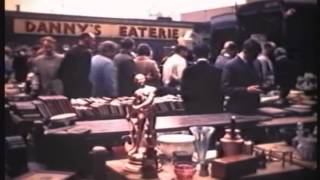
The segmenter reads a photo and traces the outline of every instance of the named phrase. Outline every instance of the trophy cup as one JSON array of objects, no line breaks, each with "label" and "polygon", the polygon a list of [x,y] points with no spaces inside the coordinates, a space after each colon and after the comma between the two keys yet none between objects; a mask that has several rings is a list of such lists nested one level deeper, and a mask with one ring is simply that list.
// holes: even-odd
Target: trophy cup
[{"label": "trophy cup", "polygon": [[198,161],[200,164],[200,171],[199,175],[202,176],[208,176],[209,174],[207,165],[206,160],[206,153],[208,149],[210,138],[215,129],[214,127],[204,126],[194,126],[189,128],[195,138],[194,146],[198,156]]}]

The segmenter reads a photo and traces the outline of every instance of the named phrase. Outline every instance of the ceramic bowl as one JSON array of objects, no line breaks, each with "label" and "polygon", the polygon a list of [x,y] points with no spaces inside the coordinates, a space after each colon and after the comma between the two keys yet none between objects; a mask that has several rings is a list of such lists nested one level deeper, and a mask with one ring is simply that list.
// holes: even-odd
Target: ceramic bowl
[{"label": "ceramic bowl", "polygon": [[195,140],[195,139],[192,135],[184,134],[163,134],[165,135],[161,135],[157,138],[158,144],[158,146],[162,153],[168,157],[171,158],[173,157],[173,152],[178,151],[186,151],[187,153],[192,154],[194,151],[194,147],[193,143]]}]

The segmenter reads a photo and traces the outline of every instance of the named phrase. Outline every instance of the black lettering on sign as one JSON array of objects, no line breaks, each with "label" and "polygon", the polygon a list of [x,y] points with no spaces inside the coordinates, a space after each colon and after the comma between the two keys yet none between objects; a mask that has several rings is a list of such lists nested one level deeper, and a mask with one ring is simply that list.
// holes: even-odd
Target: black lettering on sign
[{"label": "black lettering on sign", "polygon": [[75,24],[71,23],[73,24],[64,23],[63,25],[64,29],[63,30],[64,34],[75,34]]},{"label": "black lettering on sign", "polygon": [[127,36],[127,27],[125,26],[120,26],[119,29],[119,35],[122,36]]},{"label": "black lettering on sign", "polygon": [[[102,33],[104,24],[92,23],[77,22],[57,21],[34,20],[28,19],[30,20],[24,20],[24,31],[28,33],[51,34],[57,34],[70,36],[71,35],[75,35],[79,32],[81,33],[89,31],[87,30],[92,30],[92,32],[98,36],[101,36],[103,32]],[[127,24],[129,25],[123,25],[125,24],[120,25],[108,24],[108,26],[115,27],[113,26],[119,27],[118,33],[117,37],[126,37],[128,36],[138,38],[166,39],[176,39],[179,37],[180,29],[173,27],[157,26],[133,25]],[[113,32],[108,32],[104,35],[108,37],[111,36]]]},{"label": "black lettering on sign", "polygon": [[140,37],[142,37],[142,39],[145,35],[144,34],[145,30],[147,30],[147,28],[145,27],[138,27],[138,30],[140,30]]},{"label": "black lettering on sign", "polygon": [[168,30],[168,37],[167,35],[168,39],[169,39],[173,38],[172,37],[171,29],[169,27]]},{"label": "black lettering on sign", "polygon": [[178,34],[179,30],[177,29],[173,29],[172,31],[172,35],[174,39],[178,39],[179,35],[179,32]]},{"label": "black lettering on sign", "polygon": [[45,23],[44,22],[40,22],[38,27],[37,32],[39,33],[43,32],[44,33],[48,33],[48,31]]},{"label": "black lettering on sign", "polygon": [[27,32],[34,32],[36,28],[36,25],[33,23],[29,21],[26,21],[25,26],[26,33]]},{"label": "black lettering on sign", "polygon": [[131,27],[128,34],[129,37],[138,37],[138,35],[137,31],[135,27]]},{"label": "black lettering on sign", "polygon": [[49,22],[49,30],[50,34],[54,33],[52,34],[56,33],[60,34],[61,32],[61,24],[57,22],[58,23],[53,22]]},{"label": "black lettering on sign", "polygon": [[159,28],[159,36],[160,40],[161,38],[165,39],[166,38],[166,34],[165,29],[161,28]]},{"label": "black lettering on sign", "polygon": [[101,26],[98,24],[97,23],[94,27],[95,31],[95,33],[97,36],[101,35]]},{"label": "black lettering on sign", "polygon": [[77,26],[80,30],[80,34],[81,33],[85,32],[88,27],[88,24],[82,24],[78,23]]},{"label": "black lettering on sign", "polygon": [[156,35],[157,31],[156,33],[156,28],[149,28],[149,37],[152,38],[157,38],[157,33]]}]

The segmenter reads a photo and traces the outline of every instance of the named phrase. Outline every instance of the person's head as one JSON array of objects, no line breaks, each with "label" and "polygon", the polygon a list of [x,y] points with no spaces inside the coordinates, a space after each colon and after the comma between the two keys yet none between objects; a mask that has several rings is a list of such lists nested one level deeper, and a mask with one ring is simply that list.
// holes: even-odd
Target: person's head
[{"label": "person's head", "polygon": [[133,48],[134,50],[135,45],[135,41],[131,38],[130,37],[126,37],[126,38],[121,39],[120,43],[121,49],[131,51]]},{"label": "person's head", "polygon": [[255,40],[250,38],[246,40],[243,44],[242,51],[244,55],[244,58],[247,60],[252,61],[256,60],[257,57],[261,51],[261,47],[259,43]]},{"label": "person's head", "polygon": [[231,58],[235,57],[235,56],[237,52],[237,46],[235,42],[233,41],[226,41],[224,44],[221,54],[222,52],[222,54],[227,53]]},{"label": "person's head", "polygon": [[46,37],[42,37],[40,40],[41,48],[42,48],[44,53],[47,54],[52,54],[54,51],[56,46],[56,42],[55,38],[54,38],[51,36],[44,36]]},{"label": "person's head", "polygon": [[4,48],[5,52],[5,54],[9,56],[12,54],[12,50],[9,46],[5,46],[5,50]]},{"label": "person's head", "polygon": [[287,54],[287,53],[286,49],[282,47],[279,47],[274,50],[274,54],[275,58],[279,57],[280,56],[286,56]]},{"label": "person's head", "polygon": [[269,41],[263,44],[263,53],[268,56],[271,56],[272,55],[274,50],[276,46],[274,42]]},{"label": "person's head", "polygon": [[137,50],[137,54],[140,56],[150,56],[151,54],[151,49],[150,45],[145,43],[142,43],[138,45]]},{"label": "person's head", "polygon": [[108,57],[112,59],[118,51],[118,46],[115,42],[111,41],[104,41],[98,45],[98,53],[104,56]]},{"label": "person's head", "polygon": [[176,53],[182,56],[183,57],[187,57],[188,55],[188,48],[184,46],[180,45],[177,45],[175,48],[175,53]]},{"label": "person's head", "polygon": [[83,45],[89,48],[93,48],[95,46],[96,42],[96,37],[93,33],[89,32],[84,32],[86,33],[82,33],[79,37],[79,44]]},{"label": "person's head", "polygon": [[208,45],[203,43],[201,44],[196,45],[193,49],[193,52],[196,58],[207,58],[209,57],[210,49]]},{"label": "person's head", "polygon": [[175,50],[176,46],[174,45],[170,46],[166,46],[164,47],[165,55],[167,57],[168,57],[174,54],[175,52]]},{"label": "person's head", "polygon": [[145,75],[141,74],[136,74],[134,78],[135,83],[139,86],[138,87],[144,86],[146,81],[146,79]]}]

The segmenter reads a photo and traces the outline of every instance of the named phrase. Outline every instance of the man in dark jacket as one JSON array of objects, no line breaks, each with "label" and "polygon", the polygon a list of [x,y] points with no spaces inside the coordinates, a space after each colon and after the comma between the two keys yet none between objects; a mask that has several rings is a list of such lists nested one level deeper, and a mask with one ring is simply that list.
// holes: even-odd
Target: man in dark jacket
[{"label": "man in dark jacket", "polygon": [[12,67],[14,71],[15,75],[15,77],[16,81],[20,82],[24,82],[28,73],[28,66],[27,62],[28,60],[27,47],[23,46],[20,47],[19,46],[15,52],[14,51],[13,58],[13,62]]},{"label": "man in dark jacket", "polygon": [[237,52],[237,46],[235,42],[231,41],[226,41],[224,44],[223,50],[222,48],[220,55],[217,58],[215,62],[214,66],[222,70],[226,63],[233,59],[236,56]]},{"label": "man in dark jacket", "polygon": [[259,85],[261,82],[257,71],[255,67],[255,61],[257,57],[261,50],[261,48],[258,42],[252,39],[249,39],[244,42],[241,53],[233,60],[226,64],[223,70],[222,77],[222,87],[224,92],[229,98],[226,109],[229,112],[244,114],[254,113],[257,108],[259,107],[260,99],[259,93],[263,92]]},{"label": "man in dark jacket", "polygon": [[89,76],[91,65],[91,54],[90,50],[95,44],[95,38],[94,34],[90,33],[82,33],[79,38],[78,44],[69,50],[65,55],[65,57],[61,64],[58,74],[63,83],[65,95],[69,98],[81,98],[90,97],[91,93],[91,84],[89,80]]},{"label": "man in dark jacket", "polygon": [[223,108],[223,97],[220,86],[221,70],[217,68],[210,64],[208,59],[209,53],[209,47],[205,44],[202,44],[195,46],[193,51],[197,59],[196,64],[186,68],[183,74],[181,84],[181,91],[182,97],[184,101],[184,105],[187,112],[191,114],[210,113],[217,113],[222,112]]},{"label": "man in dark jacket", "polygon": [[290,91],[290,89],[294,88],[294,87],[296,83],[297,73],[298,75],[297,65],[294,61],[290,60],[287,56],[287,53],[285,49],[281,47],[277,47],[274,52],[275,60],[275,76],[276,84],[280,86],[280,100],[282,100],[284,104],[288,103],[286,99],[286,98]]},{"label": "man in dark jacket", "polygon": [[134,58],[131,53],[131,52],[134,48],[135,44],[134,40],[130,38],[125,38],[121,40],[120,44],[121,48],[120,53],[117,54],[114,58],[114,62],[117,69],[118,90],[118,95],[121,96],[132,96],[135,89],[134,77],[135,73],[135,67]]}]

